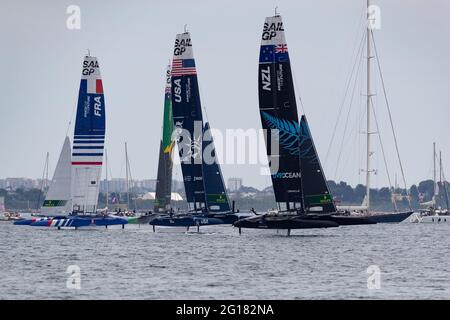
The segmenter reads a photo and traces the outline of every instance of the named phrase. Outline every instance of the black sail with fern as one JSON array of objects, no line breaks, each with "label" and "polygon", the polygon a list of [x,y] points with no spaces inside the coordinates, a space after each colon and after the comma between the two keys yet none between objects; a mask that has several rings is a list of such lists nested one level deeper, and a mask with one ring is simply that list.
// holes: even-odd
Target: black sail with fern
[{"label": "black sail with fern", "polygon": [[276,201],[283,209],[293,210],[303,207],[302,184],[300,170],[300,161],[299,136],[300,129],[293,82],[287,46],[284,33],[282,18],[278,16],[268,17],[265,21],[260,50],[258,79],[259,99],[259,108],[263,129],[267,130],[266,143],[267,154],[271,167],[271,175]]}]

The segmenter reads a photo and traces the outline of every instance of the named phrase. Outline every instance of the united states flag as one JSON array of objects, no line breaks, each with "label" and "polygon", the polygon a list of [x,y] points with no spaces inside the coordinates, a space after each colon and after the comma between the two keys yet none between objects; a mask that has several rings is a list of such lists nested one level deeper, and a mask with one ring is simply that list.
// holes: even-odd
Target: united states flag
[{"label": "united states flag", "polygon": [[172,65],[172,76],[195,75],[196,75],[195,60],[193,59],[174,59]]}]

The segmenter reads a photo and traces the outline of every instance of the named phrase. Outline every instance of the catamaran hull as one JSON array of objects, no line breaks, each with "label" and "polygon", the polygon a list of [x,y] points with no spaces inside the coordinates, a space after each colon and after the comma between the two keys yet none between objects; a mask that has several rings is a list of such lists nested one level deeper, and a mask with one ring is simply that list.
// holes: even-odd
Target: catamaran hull
[{"label": "catamaran hull", "polygon": [[74,217],[72,218],[48,219],[44,219],[36,221],[30,224],[30,226],[37,227],[55,227],[59,228],[64,227],[72,227],[79,228],[77,227],[98,226],[103,226],[124,225],[129,223],[126,219],[111,217]]},{"label": "catamaran hull", "polygon": [[407,212],[393,213],[381,214],[369,216],[367,218],[371,221],[375,222],[376,223],[398,223],[403,221],[408,218],[412,213],[413,215],[413,211],[409,211]]},{"label": "catamaran hull", "polygon": [[315,217],[315,218],[319,220],[330,221],[338,223],[340,226],[351,225],[360,225],[375,224],[378,222],[374,221],[373,221],[368,218],[364,217],[341,216],[338,215],[319,215]]},{"label": "catamaran hull", "polygon": [[283,220],[265,221],[269,229],[302,229],[319,228],[323,228],[338,227],[339,225],[338,223],[331,221],[324,220],[320,220],[312,219],[314,220],[306,219],[295,218],[291,219]]},{"label": "catamaran hull", "polygon": [[213,225],[226,224],[222,219],[206,217],[178,217],[174,218],[166,217],[161,217],[153,220],[148,224],[155,226],[178,227],[189,227],[200,226]]},{"label": "catamaran hull", "polygon": [[60,216],[62,217],[36,217],[31,219],[27,219],[16,221],[15,220],[14,225],[28,225],[28,226],[36,222],[43,221],[47,221],[53,219],[62,219],[67,218],[64,216]]},{"label": "catamaran hull", "polygon": [[135,216],[119,216],[113,215],[109,217],[112,217],[120,219],[126,219],[128,222],[128,224],[149,224],[149,222],[158,217],[160,217],[160,214],[147,214],[149,215]]},{"label": "catamaran hull", "polygon": [[340,225],[338,223],[331,221],[305,217],[267,217],[261,216],[260,218],[254,219],[256,218],[237,220],[233,225],[239,228],[271,229],[301,229],[322,228],[337,227]]}]

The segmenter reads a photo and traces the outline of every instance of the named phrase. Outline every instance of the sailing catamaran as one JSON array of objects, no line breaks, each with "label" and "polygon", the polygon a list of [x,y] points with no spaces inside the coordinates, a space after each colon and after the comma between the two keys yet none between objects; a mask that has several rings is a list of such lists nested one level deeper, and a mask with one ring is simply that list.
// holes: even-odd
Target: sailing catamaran
[{"label": "sailing catamaran", "polygon": [[234,225],[239,228],[265,228],[288,229],[288,235],[291,229],[318,228],[334,227],[342,225],[370,224],[375,223],[364,218],[339,216],[325,178],[324,174],[312,137],[306,117],[302,115],[300,123],[298,118],[295,93],[288,51],[284,33],[283,21],[280,15],[276,14],[272,17],[267,17],[264,26],[260,51],[259,68],[259,108],[263,128],[268,132],[266,139],[266,150],[270,165],[278,164],[276,172],[271,172],[271,176],[278,210],[266,214],[237,221]]},{"label": "sailing catamaran", "polygon": [[[240,217],[230,206],[219,164],[217,162],[214,145],[208,122],[204,123],[202,113],[196,68],[193,53],[190,33],[186,31],[176,37],[171,73],[171,98],[173,122],[177,136],[177,144],[180,158],[188,210],[180,214],[174,214],[169,202],[170,194],[167,185],[168,174],[158,170],[158,182],[160,182],[161,193],[157,197],[157,205],[156,210],[170,214],[153,219],[150,224],[154,226],[173,226],[186,227],[219,224],[231,224]],[[172,164],[160,156],[160,168],[162,167],[161,162],[170,164],[166,169],[172,169]],[[206,150],[209,156],[206,160],[204,154]],[[162,145],[170,142],[166,136],[166,143],[162,142]],[[166,116],[164,122],[167,123]],[[163,205],[158,204],[162,201]]]},{"label": "sailing catamaran", "polygon": [[[282,19],[277,13],[272,17],[266,17],[264,25],[259,60],[258,86],[259,90],[259,107],[262,125],[267,132],[266,141],[266,148],[269,164],[274,167],[277,165],[276,172],[270,172],[276,201],[278,205],[278,210],[273,212],[237,221],[234,225],[241,233],[241,228],[264,228],[287,229],[289,234],[291,229],[318,228],[337,227],[338,223],[328,220],[319,219],[313,216],[308,216],[306,209],[306,199],[311,199],[311,205],[315,198],[305,198],[304,189],[304,170],[301,166],[302,158],[311,157],[308,153],[312,151],[312,141],[305,117],[303,122],[299,124],[294,86]],[[330,194],[325,194],[316,196],[321,207],[327,207],[332,201]],[[308,160],[317,161],[317,157],[315,157]]]},{"label": "sailing catamaran", "polygon": [[97,210],[99,187],[99,182],[102,170],[105,135],[105,107],[103,89],[99,66],[97,58],[87,55],[84,59],[78,100],[72,154],[68,153],[70,149],[70,140],[66,138],[54,176],[54,180],[43,206],[45,214],[58,215],[54,217],[48,217],[32,222],[30,226],[76,227],[91,226],[126,225],[128,220],[120,218],[97,214]]}]

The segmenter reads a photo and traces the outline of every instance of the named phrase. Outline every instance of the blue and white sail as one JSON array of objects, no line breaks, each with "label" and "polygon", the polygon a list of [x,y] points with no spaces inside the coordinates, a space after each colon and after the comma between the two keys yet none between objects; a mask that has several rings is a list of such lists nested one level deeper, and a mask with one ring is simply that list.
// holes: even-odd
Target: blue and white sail
[{"label": "blue and white sail", "polygon": [[205,209],[205,194],[203,182],[202,165],[202,144],[203,122],[199,90],[195,62],[192,47],[190,32],[185,32],[176,36],[172,66],[172,76],[171,85],[173,118],[175,129],[179,132],[184,132],[184,134],[178,136],[177,142],[181,164],[186,195],[186,199],[192,209],[196,211]]},{"label": "blue and white sail", "polygon": [[96,57],[86,56],[83,63],[76,118],[73,143],[72,156],[72,203],[74,211],[84,213],[95,212],[97,208],[99,188],[99,181],[101,176],[103,160],[105,136],[105,105],[102,81],[98,62]]},{"label": "blue and white sail", "polygon": [[60,155],[53,177],[44,201],[41,208],[41,214],[48,216],[57,216],[70,214],[72,210],[71,197],[71,145],[69,137],[66,137]]}]

